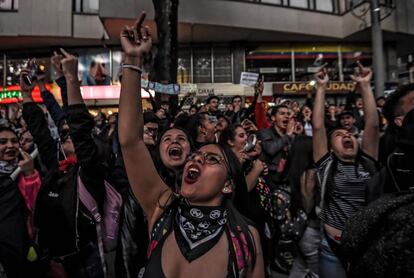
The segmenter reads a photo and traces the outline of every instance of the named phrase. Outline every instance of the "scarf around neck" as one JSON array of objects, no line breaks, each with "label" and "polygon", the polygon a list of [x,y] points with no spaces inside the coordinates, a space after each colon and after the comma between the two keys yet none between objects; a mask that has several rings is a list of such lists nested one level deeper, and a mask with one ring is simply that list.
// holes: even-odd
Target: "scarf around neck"
[{"label": "scarf around neck", "polygon": [[176,239],[181,252],[186,259],[186,260],[190,262],[200,257],[210,250],[219,240],[225,230],[225,226],[227,222],[227,212],[226,208],[219,206],[210,207],[196,206],[190,206],[187,204],[180,204],[175,217],[173,226]]},{"label": "scarf around neck", "polygon": [[16,169],[17,165],[17,158],[16,160],[12,162],[0,161],[0,172],[1,174],[5,174],[9,175]]},{"label": "scarf around neck", "polygon": [[59,161],[59,170],[62,172],[67,172],[69,169],[70,168],[77,164],[77,160],[76,155],[73,155],[69,156],[64,160]]}]

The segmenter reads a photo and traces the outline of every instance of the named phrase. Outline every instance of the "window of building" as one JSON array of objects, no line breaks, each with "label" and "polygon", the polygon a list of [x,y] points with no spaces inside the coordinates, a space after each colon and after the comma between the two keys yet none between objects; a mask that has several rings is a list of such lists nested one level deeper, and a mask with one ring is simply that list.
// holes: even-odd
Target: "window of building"
[{"label": "window of building", "polygon": [[296,81],[309,81],[313,79],[315,74],[319,69],[322,65],[327,64],[326,68],[327,68],[330,75],[331,80],[340,80],[340,73],[338,55],[338,46],[334,45],[294,45],[295,59],[295,75]]},{"label": "window of building", "polygon": [[370,47],[359,46],[361,47],[355,46],[341,46],[341,50],[342,60],[343,69],[344,81],[350,81],[352,80],[350,76],[358,70],[357,61],[360,61],[363,65],[367,67],[371,67],[372,63],[372,55]]},{"label": "window of building", "polygon": [[75,12],[84,13],[98,13],[99,9],[99,0],[75,0]]},{"label": "window of building", "polygon": [[122,52],[120,51],[112,51],[112,74],[111,72],[112,80],[112,84],[120,84],[120,82],[119,77],[121,68],[120,68],[122,61]]},{"label": "window of building", "polygon": [[214,62],[214,83],[231,83],[232,81],[232,65],[231,52],[229,48],[214,48],[213,52]]},{"label": "window of building", "polygon": [[111,73],[113,75],[112,66],[112,62],[110,59],[110,54],[109,50],[95,49],[82,49],[78,52],[80,57],[78,58],[79,64],[78,69],[79,73],[79,77],[82,81],[82,85],[86,85],[90,86],[97,85],[111,85],[112,79]]},{"label": "window of building", "polygon": [[261,0],[262,3],[267,3],[277,5],[282,5],[283,3],[283,1],[281,0]]},{"label": "window of building", "polygon": [[315,3],[315,9],[319,11],[331,12],[335,12],[334,8],[335,8],[336,5],[335,4],[336,0],[316,0]]},{"label": "window of building", "polygon": [[[20,74],[22,69],[26,67],[28,59],[7,59],[6,63],[6,67],[7,68],[3,69],[3,63],[0,67],[1,77],[1,85],[9,86],[16,85],[20,85]],[[41,66],[45,69],[45,73],[47,77],[50,77],[50,57],[36,57],[36,63]],[[6,76],[6,83],[3,85],[4,73]]]},{"label": "window of building", "polygon": [[306,8],[308,8],[308,0],[290,0],[289,4],[290,4],[291,7]]},{"label": "window of building", "polygon": [[177,77],[177,81],[179,84],[182,83],[191,83],[191,49],[189,48],[182,48],[184,49],[179,49],[178,54],[178,58]]},{"label": "window of building", "polygon": [[357,6],[363,2],[367,0],[346,0],[346,10],[351,10],[352,8]]},{"label": "window of building", "polygon": [[194,78],[193,82],[196,83],[211,83],[212,81],[211,60],[211,49],[209,48],[195,48],[193,51],[194,74]]},{"label": "window of building", "polygon": [[280,45],[282,46],[266,47],[258,47],[248,52],[246,56],[246,66],[248,72],[255,72],[263,74],[265,82],[293,81],[292,71],[292,67],[291,46],[287,45]]},{"label": "window of building", "polygon": [[18,10],[18,0],[0,0],[0,11],[3,10]]}]

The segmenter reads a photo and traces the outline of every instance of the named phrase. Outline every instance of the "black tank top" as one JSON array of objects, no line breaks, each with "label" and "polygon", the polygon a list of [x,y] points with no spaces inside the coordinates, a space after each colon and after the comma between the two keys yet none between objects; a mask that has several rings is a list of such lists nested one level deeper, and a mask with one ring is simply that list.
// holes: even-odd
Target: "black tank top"
[{"label": "black tank top", "polygon": [[[166,277],[162,269],[162,248],[166,238],[170,235],[173,230],[173,223],[177,209],[179,200],[174,200],[170,206],[165,211],[155,225],[151,234],[150,244],[148,252],[147,264],[142,278],[164,278]],[[242,258],[244,253],[241,249],[245,249],[245,244],[231,232],[228,225],[227,225],[225,230],[229,245],[229,255],[226,278],[242,278],[246,276],[247,268],[246,260]]]}]

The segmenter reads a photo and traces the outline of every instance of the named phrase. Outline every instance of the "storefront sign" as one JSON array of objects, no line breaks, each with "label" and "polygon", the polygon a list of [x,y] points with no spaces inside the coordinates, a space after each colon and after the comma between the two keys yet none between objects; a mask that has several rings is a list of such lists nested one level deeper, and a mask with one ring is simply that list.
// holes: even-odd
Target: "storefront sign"
[{"label": "storefront sign", "polygon": [[[311,84],[314,82],[292,82],[288,83],[273,83],[273,95],[290,94],[305,94],[313,92],[315,89],[315,85]],[[355,84],[352,82],[329,82],[327,88],[327,93],[334,94],[341,94],[350,92],[355,90]]]},{"label": "storefront sign", "polygon": [[235,84],[225,83],[219,84],[221,83],[210,84],[212,83],[203,83],[201,84],[197,84],[197,95],[201,96],[214,95],[220,96],[222,95],[224,96],[245,95],[249,93],[253,93],[253,88],[239,85]]},{"label": "storefront sign", "polygon": [[[0,87],[0,104],[8,104],[20,102],[22,100],[21,89],[19,85],[12,85],[14,86]],[[40,90],[38,86],[37,86],[33,89],[32,93],[32,97],[35,102],[39,103],[43,102],[43,99],[41,98],[41,94]],[[51,90],[51,87],[48,83],[45,87],[49,90]]]},{"label": "storefront sign", "polygon": [[[84,100],[99,99],[103,100],[108,99],[119,99],[120,95],[120,89],[121,87],[117,85],[113,85],[111,86],[81,86],[81,93],[83,97]],[[149,98],[149,93],[143,89],[141,89],[141,94],[142,98]],[[150,90],[149,91],[154,95],[154,91]]]},{"label": "storefront sign", "polygon": [[197,91],[197,85],[195,84],[186,83],[182,83],[181,85],[180,83],[180,93],[197,93],[198,89]]}]

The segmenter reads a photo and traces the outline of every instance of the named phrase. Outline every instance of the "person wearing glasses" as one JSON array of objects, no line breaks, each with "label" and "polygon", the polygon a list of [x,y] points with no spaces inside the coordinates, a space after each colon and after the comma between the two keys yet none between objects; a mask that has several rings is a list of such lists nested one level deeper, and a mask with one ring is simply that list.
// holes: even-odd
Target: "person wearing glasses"
[{"label": "person wearing glasses", "polygon": [[228,151],[216,144],[207,144],[189,156],[184,167],[182,182],[179,192],[175,193],[159,176],[143,140],[143,123],[141,96],[136,94],[136,87],[140,85],[142,57],[151,51],[152,41],[148,27],[142,26],[146,15],[143,12],[133,27],[125,26],[121,33],[121,43],[125,56],[121,88],[119,128],[119,138],[128,176],[133,192],[143,209],[148,221],[148,231],[150,235],[150,246],[148,252],[148,260],[143,277],[264,277],[262,256],[258,233],[233,206],[232,195],[237,192],[239,178],[243,177],[231,161],[236,158]]}]

